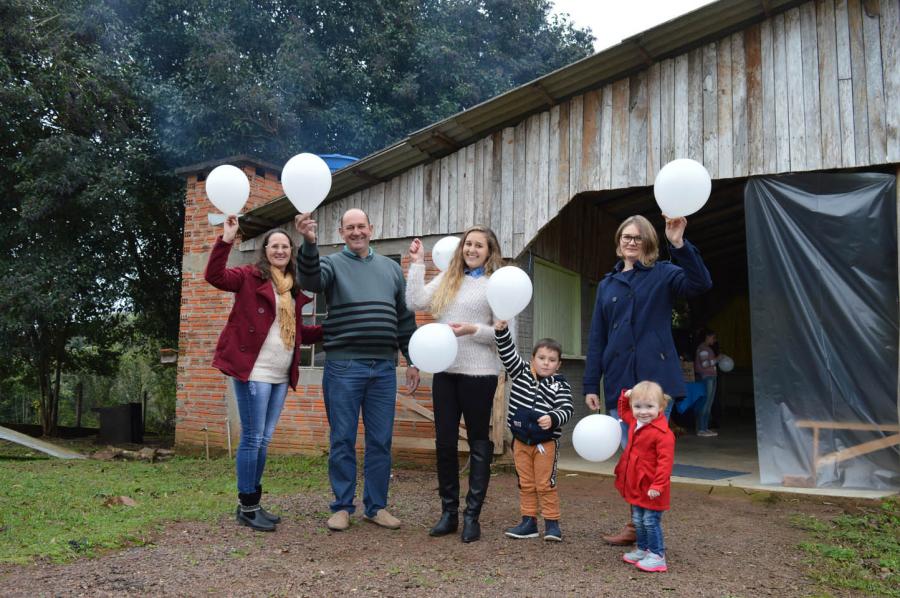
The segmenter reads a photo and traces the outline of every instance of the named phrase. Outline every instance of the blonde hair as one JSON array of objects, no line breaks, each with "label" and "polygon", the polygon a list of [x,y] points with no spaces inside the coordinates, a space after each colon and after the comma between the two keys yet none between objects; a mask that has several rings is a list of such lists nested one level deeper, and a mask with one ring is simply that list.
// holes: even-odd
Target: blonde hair
[{"label": "blonde hair", "polygon": [[649,381],[641,381],[632,388],[629,400],[629,406],[637,399],[651,399],[655,400],[659,408],[660,412],[664,412],[665,408],[672,399],[669,395],[665,394],[661,386],[655,382]]},{"label": "blonde hair", "polygon": [[621,258],[623,255],[621,251],[621,237],[625,228],[631,225],[635,225],[639,230],[642,241],[640,245],[641,253],[640,261],[645,266],[652,267],[659,256],[659,241],[655,230],[651,223],[645,217],[638,215],[634,215],[625,219],[618,228],[615,234],[615,239],[616,255]]},{"label": "blonde hair", "polygon": [[484,265],[485,273],[488,277],[503,265],[502,252],[496,235],[490,228],[480,225],[475,225],[466,230],[451,259],[446,272],[444,272],[441,280],[432,298],[430,309],[433,316],[438,317],[453,301],[461,285],[465,275],[465,261],[463,255],[466,238],[473,232],[478,232],[484,234],[487,240],[488,250],[488,255]]}]

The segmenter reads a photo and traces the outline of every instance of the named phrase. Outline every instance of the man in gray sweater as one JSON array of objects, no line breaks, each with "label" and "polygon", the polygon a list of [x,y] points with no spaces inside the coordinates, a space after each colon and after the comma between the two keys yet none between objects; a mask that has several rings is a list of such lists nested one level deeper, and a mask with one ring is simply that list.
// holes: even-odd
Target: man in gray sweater
[{"label": "man in gray sweater", "polygon": [[[386,510],[391,464],[391,448],[396,396],[396,363],[398,347],[409,362],[408,342],[416,328],[415,313],[407,308],[405,301],[405,281],[400,266],[389,258],[376,254],[369,246],[373,228],[365,212],[352,208],[342,216],[339,231],[345,245],[340,252],[320,258],[316,242],[316,224],[307,213],[295,218],[295,226],[304,239],[298,258],[299,280],[304,289],[325,295],[328,313],[323,325],[326,356],[323,378],[324,401],[330,430],[329,478],[335,498],[330,506],[332,513],[326,525],[334,531],[347,530],[353,512],[357,473],[355,448],[360,409],[365,428],[364,485],[364,518],[386,528],[397,529],[401,522]],[[420,380],[416,367],[408,367],[406,380],[409,393],[414,392]]]}]

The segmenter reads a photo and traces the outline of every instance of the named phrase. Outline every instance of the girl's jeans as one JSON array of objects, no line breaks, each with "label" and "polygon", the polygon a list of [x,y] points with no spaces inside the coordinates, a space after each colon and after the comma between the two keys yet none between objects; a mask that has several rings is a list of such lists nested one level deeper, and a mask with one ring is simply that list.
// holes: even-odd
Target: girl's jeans
[{"label": "girl's jeans", "polygon": [[661,519],[663,512],[632,505],[632,520],[635,527],[638,548],[658,555],[663,556],[665,551],[661,523]]},{"label": "girl's jeans", "polygon": [[706,386],[706,396],[705,401],[698,411],[697,415],[696,430],[697,432],[709,430],[709,424],[710,416],[715,396],[717,381],[717,376],[710,376],[702,379]]},{"label": "girl's jeans", "polygon": [[241,424],[241,437],[237,452],[236,463],[238,492],[244,494],[254,493],[260,484],[266,460],[268,447],[284,404],[288,386],[287,382],[278,384],[254,381],[242,382],[232,378]]}]

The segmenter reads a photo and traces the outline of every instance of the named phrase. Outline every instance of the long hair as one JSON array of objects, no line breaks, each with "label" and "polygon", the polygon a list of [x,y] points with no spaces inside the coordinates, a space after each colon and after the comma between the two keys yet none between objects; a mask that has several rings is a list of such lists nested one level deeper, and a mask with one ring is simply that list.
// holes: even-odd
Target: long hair
[{"label": "long hair", "polygon": [[615,243],[616,255],[621,258],[623,255],[621,251],[621,237],[625,228],[633,224],[639,229],[642,242],[640,246],[641,252],[640,262],[647,267],[652,267],[659,256],[659,241],[655,230],[651,223],[644,217],[639,215],[634,215],[625,219],[619,226],[615,234]]},{"label": "long hair", "polygon": [[257,251],[257,260],[255,265],[260,275],[263,280],[271,280],[271,265],[268,260],[266,254],[266,250],[271,236],[277,233],[281,233],[287,237],[290,247],[290,254],[289,261],[285,268],[285,273],[291,275],[293,280],[293,285],[291,291],[292,296],[296,296],[301,289],[297,274],[296,249],[294,242],[288,232],[281,228],[270,229],[264,236],[262,244]]},{"label": "long hair", "polygon": [[432,314],[437,317],[445,310],[454,299],[465,277],[465,261],[463,255],[466,238],[473,232],[480,232],[486,236],[488,247],[488,255],[484,265],[486,275],[489,276],[504,265],[499,242],[495,234],[490,228],[480,225],[475,225],[466,230],[451,259],[447,270],[444,274],[433,296],[430,310]]}]

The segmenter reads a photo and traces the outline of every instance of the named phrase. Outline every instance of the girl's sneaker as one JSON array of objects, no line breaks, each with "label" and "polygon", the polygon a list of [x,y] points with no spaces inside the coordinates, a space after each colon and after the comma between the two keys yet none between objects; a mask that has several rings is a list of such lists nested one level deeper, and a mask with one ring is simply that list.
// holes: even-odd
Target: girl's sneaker
[{"label": "girl's sneaker", "polygon": [[627,553],[623,556],[623,560],[627,563],[631,564],[635,564],[642,560],[648,553],[648,552],[642,549],[637,548],[637,549]]},{"label": "girl's sneaker", "polygon": [[642,559],[635,564],[636,567],[645,572],[663,572],[667,571],[666,561],[664,555],[658,555],[649,551]]},{"label": "girl's sneaker", "polygon": [[529,516],[523,516],[522,521],[516,527],[508,528],[505,532],[505,536],[519,539],[534,538],[539,536],[536,518]]}]

